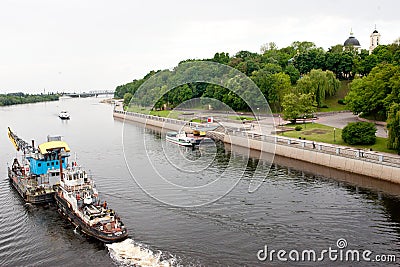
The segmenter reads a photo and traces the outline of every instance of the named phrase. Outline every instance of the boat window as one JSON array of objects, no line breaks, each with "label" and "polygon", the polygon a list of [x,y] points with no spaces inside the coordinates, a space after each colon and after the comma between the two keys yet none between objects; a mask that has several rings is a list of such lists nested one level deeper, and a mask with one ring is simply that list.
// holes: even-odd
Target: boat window
[{"label": "boat window", "polygon": [[50,163],[47,163],[47,166],[50,166]]},{"label": "boat window", "polygon": [[58,166],[59,164],[59,162],[56,162],[55,165]]},{"label": "boat window", "polygon": [[41,167],[41,163],[38,163],[38,167]]},{"label": "boat window", "polygon": [[54,166],[54,162],[51,162],[51,165]]}]

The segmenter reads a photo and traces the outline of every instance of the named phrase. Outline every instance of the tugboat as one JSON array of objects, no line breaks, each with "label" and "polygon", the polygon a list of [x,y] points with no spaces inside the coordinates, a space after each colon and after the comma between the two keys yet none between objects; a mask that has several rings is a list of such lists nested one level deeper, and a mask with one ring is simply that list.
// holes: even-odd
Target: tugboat
[{"label": "tugboat", "polygon": [[66,160],[69,155],[70,150],[67,144],[61,141],[61,136],[54,137],[48,136],[48,142],[41,144],[35,149],[33,139],[31,146],[19,137],[8,127],[8,135],[10,139],[17,151],[23,151],[21,163],[17,158],[14,159],[11,167],[8,167],[8,176],[14,187],[25,201],[25,202],[35,204],[43,204],[53,202],[56,188],[60,181],[60,166],[66,167],[67,162]]},{"label": "tugboat", "polygon": [[101,241],[108,243],[122,240],[127,238],[128,234],[127,230],[123,223],[114,210],[108,208],[106,201],[100,203],[99,195],[94,183],[85,170],[74,161],[70,164],[68,161],[70,149],[67,143],[61,140],[61,136],[47,136],[48,141],[35,148],[33,140],[31,146],[8,128],[8,135],[16,150],[23,152],[21,164],[16,157],[11,167],[8,168],[8,176],[14,187],[26,202],[34,204],[43,204],[55,201],[61,214],[67,217],[76,227],[81,229],[84,233]]},{"label": "tugboat", "polygon": [[78,228],[84,233],[106,243],[109,243],[124,240],[128,235],[127,230],[123,223],[114,210],[108,208],[106,201],[103,203],[100,202],[99,195],[93,181],[81,167],[75,162],[64,171],[62,171],[62,177],[58,191],[55,195],[56,202],[60,213],[65,216]]}]

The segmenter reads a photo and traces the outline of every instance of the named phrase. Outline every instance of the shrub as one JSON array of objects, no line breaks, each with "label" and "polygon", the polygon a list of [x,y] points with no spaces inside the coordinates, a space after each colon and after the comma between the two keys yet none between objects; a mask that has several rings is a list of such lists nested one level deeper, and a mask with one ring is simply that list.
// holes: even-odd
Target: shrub
[{"label": "shrub", "polygon": [[345,100],[343,99],[339,99],[338,102],[338,104],[345,105],[346,105]]},{"label": "shrub", "polygon": [[356,122],[354,123],[350,123],[343,129],[342,134],[342,138],[345,143],[352,145],[371,145],[375,143],[376,142],[376,138],[375,134],[377,130],[374,124],[373,123],[365,122]]},{"label": "shrub", "polygon": [[299,126],[299,125],[295,127],[296,132],[297,131],[301,131],[302,130],[302,126]]}]

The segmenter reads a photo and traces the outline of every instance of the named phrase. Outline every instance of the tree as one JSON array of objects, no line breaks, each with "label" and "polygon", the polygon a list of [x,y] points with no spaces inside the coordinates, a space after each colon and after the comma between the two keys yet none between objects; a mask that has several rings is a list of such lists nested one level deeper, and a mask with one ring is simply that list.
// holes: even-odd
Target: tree
[{"label": "tree", "polygon": [[289,120],[295,124],[297,119],[306,115],[314,113],[316,111],[312,95],[311,94],[307,94],[287,93],[283,98],[282,104],[283,110],[283,119]]},{"label": "tree", "polygon": [[376,138],[375,134],[377,130],[375,125],[373,123],[367,122],[352,122],[354,123],[349,123],[342,131],[342,138],[345,143],[352,145],[371,145],[375,143],[376,142]]},{"label": "tree", "polygon": [[362,75],[368,75],[374,67],[378,64],[378,60],[376,55],[374,54],[370,54],[372,55],[369,55],[364,59],[360,61],[358,68],[358,72]]},{"label": "tree", "polygon": [[215,53],[215,54],[212,60],[213,61],[218,63],[227,65],[228,64],[230,60],[229,53],[221,52],[223,53]]},{"label": "tree", "polygon": [[291,46],[293,47],[293,49],[299,53],[303,53],[309,50],[313,49],[317,48],[316,47],[315,43],[307,41],[294,41]]},{"label": "tree", "polygon": [[309,72],[313,69],[324,69],[325,67],[325,53],[323,49],[321,48],[314,48],[306,51],[295,56],[294,59],[294,66],[299,70],[301,74],[304,74]]},{"label": "tree", "polygon": [[350,90],[345,99],[348,106],[353,113],[363,113],[366,115],[373,115],[375,119],[386,120],[388,110],[393,102],[399,102],[400,82],[400,66],[395,66],[391,64],[382,63],[373,68],[372,70],[368,75],[362,78],[355,79],[350,85]]},{"label": "tree", "polygon": [[[264,96],[275,111],[280,110],[281,101],[284,94],[289,91],[291,87],[290,78],[286,73],[280,72],[274,73],[274,68],[270,68],[272,72],[267,69],[263,69],[258,71],[253,72],[251,78],[254,82],[260,89]],[[277,68],[281,69],[279,65],[271,64],[267,65],[279,67]]]},{"label": "tree", "polygon": [[288,65],[285,69],[285,71],[284,72],[290,76],[290,80],[292,85],[295,85],[297,81],[300,77],[300,72],[292,65]]},{"label": "tree", "polygon": [[342,78],[352,78],[353,76],[352,72],[354,67],[353,68],[354,62],[354,55],[352,52],[348,51],[347,51],[342,54],[338,68],[339,68],[339,73]]},{"label": "tree", "polygon": [[276,43],[272,42],[268,42],[270,43],[263,44],[260,49],[261,54],[263,54],[267,52],[269,50],[277,50],[277,46]]},{"label": "tree", "polygon": [[388,142],[387,144],[389,149],[393,149],[397,151],[399,155],[400,153],[400,104],[398,103],[392,103],[388,115],[387,125],[388,133]]},{"label": "tree", "polygon": [[325,71],[313,69],[311,72],[303,76],[303,78],[299,79],[296,86],[297,91],[301,93],[311,93],[313,96],[316,103],[318,107],[322,107],[325,100],[326,96],[330,96],[334,95],[337,91],[340,85],[339,81],[331,71]]},{"label": "tree", "polygon": [[124,106],[128,106],[133,96],[131,93],[125,93],[123,98],[124,100],[123,99],[123,104]]}]

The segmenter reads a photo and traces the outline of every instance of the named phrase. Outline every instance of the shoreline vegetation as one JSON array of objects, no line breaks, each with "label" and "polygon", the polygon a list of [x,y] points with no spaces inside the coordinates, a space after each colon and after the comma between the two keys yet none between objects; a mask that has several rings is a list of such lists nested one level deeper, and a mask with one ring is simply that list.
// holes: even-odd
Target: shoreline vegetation
[{"label": "shoreline vegetation", "polygon": [[[178,67],[192,61],[207,61],[222,64],[238,70],[249,78],[260,90],[264,97],[268,102],[272,112],[282,114],[282,118],[294,123],[299,119],[311,116],[317,112],[335,112],[348,110],[365,118],[386,122],[388,135],[386,142],[387,148],[395,150],[400,154],[400,99],[399,95],[400,87],[400,44],[396,41],[390,44],[377,46],[371,53],[365,49],[359,50],[351,46],[333,45],[327,51],[312,42],[304,41],[294,41],[289,47],[278,48],[273,42],[263,45],[259,53],[242,50],[233,55],[225,52],[216,52],[212,58],[196,59],[187,59],[180,62]],[[116,87],[114,97],[123,99],[124,107],[128,106],[133,98],[139,106],[149,106],[153,99],[158,101],[152,105],[154,110],[167,109],[173,109],[192,99],[212,98],[238,112],[250,111],[250,107],[236,92],[240,92],[252,99],[253,103],[261,103],[255,94],[234,80],[228,79],[225,83],[218,85],[205,82],[193,82],[177,86],[167,92],[168,84],[174,84],[174,81],[182,80],[187,72],[176,72],[172,70],[152,70],[143,77]],[[151,89],[144,93],[139,89],[143,85]],[[228,90],[228,84],[233,87],[233,91]]]},{"label": "shoreline vegetation", "polygon": [[50,101],[55,101],[59,100],[59,94],[50,93],[48,94],[27,94],[20,92],[16,93],[2,94],[0,94],[0,106],[6,106],[22,104],[34,103]]}]

